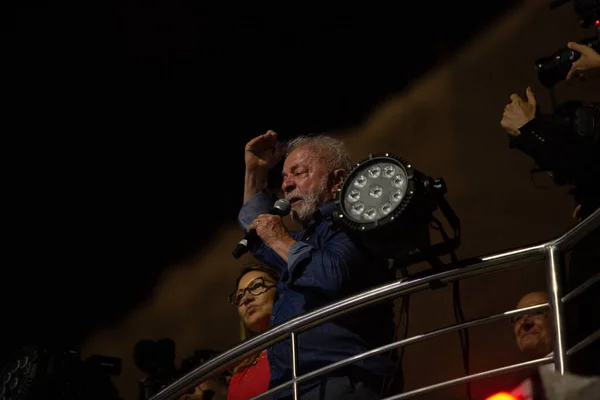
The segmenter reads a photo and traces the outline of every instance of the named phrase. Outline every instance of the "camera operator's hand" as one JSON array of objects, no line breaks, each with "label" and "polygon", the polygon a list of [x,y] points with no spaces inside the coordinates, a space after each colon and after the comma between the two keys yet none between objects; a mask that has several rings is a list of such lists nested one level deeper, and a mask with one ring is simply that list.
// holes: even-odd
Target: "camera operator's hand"
[{"label": "camera operator's hand", "polygon": [[569,41],[568,46],[571,50],[578,52],[581,56],[577,61],[573,62],[571,68],[565,78],[568,80],[575,78],[582,80],[595,77],[600,77],[600,54],[592,48],[585,45]]},{"label": "camera operator's hand", "polygon": [[517,136],[520,134],[519,129],[528,122],[535,118],[537,103],[535,96],[531,87],[527,87],[526,92],[527,102],[514,92],[510,97],[511,102],[505,107],[502,120],[500,124],[510,135]]}]

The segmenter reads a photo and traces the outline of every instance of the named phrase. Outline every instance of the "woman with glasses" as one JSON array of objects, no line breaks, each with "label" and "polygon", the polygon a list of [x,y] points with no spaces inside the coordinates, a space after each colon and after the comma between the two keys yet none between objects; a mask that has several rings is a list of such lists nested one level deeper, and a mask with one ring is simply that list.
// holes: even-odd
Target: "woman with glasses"
[{"label": "woman with glasses", "polygon": [[[259,334],[268,328],[276,293],[276,283],[279,278],[279,272],[262,265],[253,265],[243,269],[236,282],[236,289],[229,297],[231,303],[236,307],[244,326],[246,338]],[[263,351],[244,360],[234,367],[232,371],[233,375],[230,381],[228,393],[228,400],[245,400],[264,392],[269,388],[270,370],[265,349]]]},{"label": "woman with glasses", "polygon": [[[255,264],[243,268],[236,281],[235,289],[229,296],[230,303],[236,307],[244,328],[244,337],[248,338],[261,333],[268,328],[276,293],[276,283],[279,278],[279,272],[260,264]],[[243,360],[232,369],[232,373],[227,390],[227,400],[246,400],[268,390],[270,378],[270,369],[266,355],[266,349]],[[214,381],[209,381],[198,386],[194,394],[184,396],[182,400],[195,400],[218,399],[218,393],[223,393],[223,388],[215,388]]]}]

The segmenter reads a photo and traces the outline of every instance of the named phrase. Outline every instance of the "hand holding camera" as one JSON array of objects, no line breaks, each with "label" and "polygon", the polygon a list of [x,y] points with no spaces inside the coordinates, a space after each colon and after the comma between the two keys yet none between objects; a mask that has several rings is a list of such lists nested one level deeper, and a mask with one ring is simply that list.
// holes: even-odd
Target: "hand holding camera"
[{"label": "hand holding camera", "polygon": [[535,118],[537,103],[535,96],[531,87],[527,87],[526,92],[526,96],[527,100],[522,99],[522,98],[514,92],[510,97],[511,102],[506,105],[501,122],[501,126],[512,136],[518,136],[520,133],[519,129],[527,123]]},{"label": "hand holding camera", "polygon": [[580,54],[580,58],[572,63],[572,65],[566,77],[566,80],[570,80],[574,78],[585,80],[591,78],[600,77],[600,54],[591,47],[573,42],[568,42],[568,48],[575,51]]},{"label": "hand holding camera", "polygon": [[[593,27],[595,31],[594,36],[581,39],[576,42],[570,42],[567,46],[556,51],[549,56],[538,58],[535,62],[535,67],[540,83],[547,88],[551,88],[560,81],[575,78],[586,79],[600,74],[600,0],[572,0],[575,13],[580,26],[587,29]],[[553,0],[550,8],[555,8],[569,2],[571,0]]]}]

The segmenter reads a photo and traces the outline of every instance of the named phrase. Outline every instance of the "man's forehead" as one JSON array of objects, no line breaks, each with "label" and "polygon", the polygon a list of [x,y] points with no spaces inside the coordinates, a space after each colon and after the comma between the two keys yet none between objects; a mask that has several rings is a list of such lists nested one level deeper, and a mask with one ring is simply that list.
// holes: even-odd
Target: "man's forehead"
[{"label": "man's forehead", "polygon": [[303,164],[312,161],[312,158],[315,154],[313,149],[307,146],[305,146],[293,150],[285,160],[284,163],[284,170],[288,170]]},{"label": "man's forehead", "polygon": [[537,292],[535,293],[531,293],[526,295],[521,298],[517,305],[517,308],[523,308],[527,307],[546,303],[548,300],[547,295],[541,292]]}]

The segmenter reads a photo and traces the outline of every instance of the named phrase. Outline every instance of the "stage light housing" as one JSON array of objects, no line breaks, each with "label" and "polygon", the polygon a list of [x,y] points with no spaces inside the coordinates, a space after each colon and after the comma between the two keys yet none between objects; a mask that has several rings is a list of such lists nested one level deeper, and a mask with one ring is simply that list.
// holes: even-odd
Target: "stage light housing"
[{"label": "stage light housing", "polygon": [[334,223],[377,255],[391,259],[414,258],[431,248],[430,229],[433,213],[446,192],[446,187],[443,179],[434,179],[423,174],[402,158],[390,153],[378,154],[370,154],[355,166],[346,177],[337,194],[336,201],[336,208],[333,215]]}]

